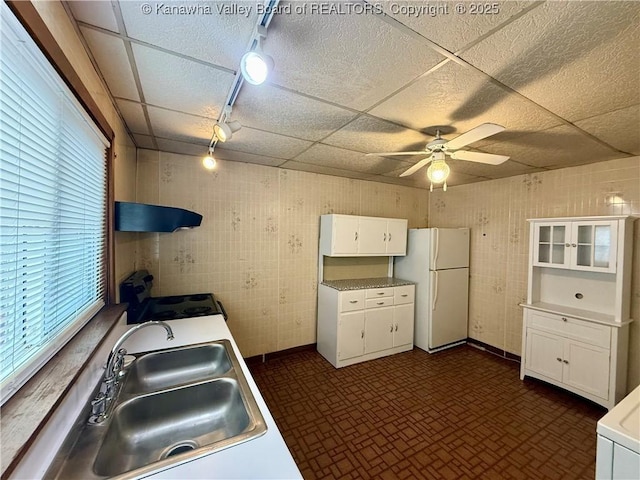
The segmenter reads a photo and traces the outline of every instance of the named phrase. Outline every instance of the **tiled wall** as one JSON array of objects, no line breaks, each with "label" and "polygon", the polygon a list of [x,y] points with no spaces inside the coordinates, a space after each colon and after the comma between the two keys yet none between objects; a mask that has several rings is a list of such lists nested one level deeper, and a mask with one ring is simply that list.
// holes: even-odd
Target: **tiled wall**
[{"label": "tiled wall", "polygon": [[141,234],[136,268],[148,268],[155,276],[154,295],[163,295],[214,291],[229,313],[229,326],[245,357],[315,343],[319,221],[320,214],[335,213],[408,218],[410,227],[425,227],[427,222],[428,193],[424,190],[234,162],[221,162],[215,172],[209,173],[201,167],[200,158],[146,150],[138,150],[137,201],[186,208],[202,214],[204,218],[201,227],[192,230],[163,234]]},{"label": "tiled wall", "polygon": [[[471,250],[470,317],[469,336],[504,350],[520,355],[522,336],[522,309],[517,305],[526,299],[529,231],[527,218],[629,214],[640,215],[640,156],[595,164],[466,185],[432,193],[430,200],[429,227],[469,227],[471,231]],[[629,387],[640,384],[640,219],[635,224],[632,282],[632,317],[637,320],[630,326]]]}]

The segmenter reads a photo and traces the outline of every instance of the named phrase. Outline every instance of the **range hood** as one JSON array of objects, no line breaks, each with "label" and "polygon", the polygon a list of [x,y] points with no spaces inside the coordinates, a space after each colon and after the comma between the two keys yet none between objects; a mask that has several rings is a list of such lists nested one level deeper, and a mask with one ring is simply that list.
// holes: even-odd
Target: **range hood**
[{"label": "range hood", "polygon": [[201,225],[202,215],[194,212],[179,208],[130,202],[121,202],[115,201],[115,231],[143,232],[173,232],[180,229],[193,228]]}]

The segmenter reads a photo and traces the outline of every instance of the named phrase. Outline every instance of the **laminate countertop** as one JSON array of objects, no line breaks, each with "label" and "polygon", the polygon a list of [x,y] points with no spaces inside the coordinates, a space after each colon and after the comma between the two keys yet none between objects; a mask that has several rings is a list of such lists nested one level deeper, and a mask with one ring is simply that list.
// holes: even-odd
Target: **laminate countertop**
[{"label": "laminate countertop", "polygon": [[393,277],[378,277],[374,278],[354,279],[332,280],[324,280],[321,284],[340,291],[356,290],[374,288],[383,288],[409,285],[413,285],[415,282],[405,280]]}]

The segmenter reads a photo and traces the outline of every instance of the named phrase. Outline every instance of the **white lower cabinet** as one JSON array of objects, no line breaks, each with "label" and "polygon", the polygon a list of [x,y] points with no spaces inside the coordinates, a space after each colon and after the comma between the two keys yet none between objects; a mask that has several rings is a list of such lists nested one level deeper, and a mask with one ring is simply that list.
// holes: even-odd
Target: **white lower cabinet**
[{"label": "white lower cabinet", "polygon": [[620,350],[618,345],[626,345],[626,337],[628,330],[626,326],[618,327],[575,318],[565,315],[526,309],[525,316],[523,356],[521,367],[521,378],[528,376],[544,380],[583,396],[608,408],[614,406],[616,397],[620,396],[620,385],[624,383],[622,375],[626,376],[626,363],[617,361],[620,355],[624,356],[626,352]]},{"label": "white lower cabinet", "polygon": [[317,349],[329,362],[337,368],[380,357],[413,349],[414,297],[414,285],[369,289],[342,291],[320,284],[318,294],[318,316]]}]

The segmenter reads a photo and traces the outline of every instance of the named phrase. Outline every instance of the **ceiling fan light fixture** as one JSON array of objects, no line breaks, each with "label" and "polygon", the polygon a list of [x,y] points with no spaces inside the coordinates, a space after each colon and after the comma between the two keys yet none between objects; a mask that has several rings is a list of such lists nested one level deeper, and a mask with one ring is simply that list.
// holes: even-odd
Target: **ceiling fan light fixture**
[{"label": "ceiling fan light fixture", "polygon": [[446,181],[450,173],[450,168],[445,162],[444,158],[441,159],[434,159],[431,163],[427,170],[427,176],[431,183],[430,191],[433,191],[433,183],[438,184],[443,183],[443,188],[446,192]]}]

